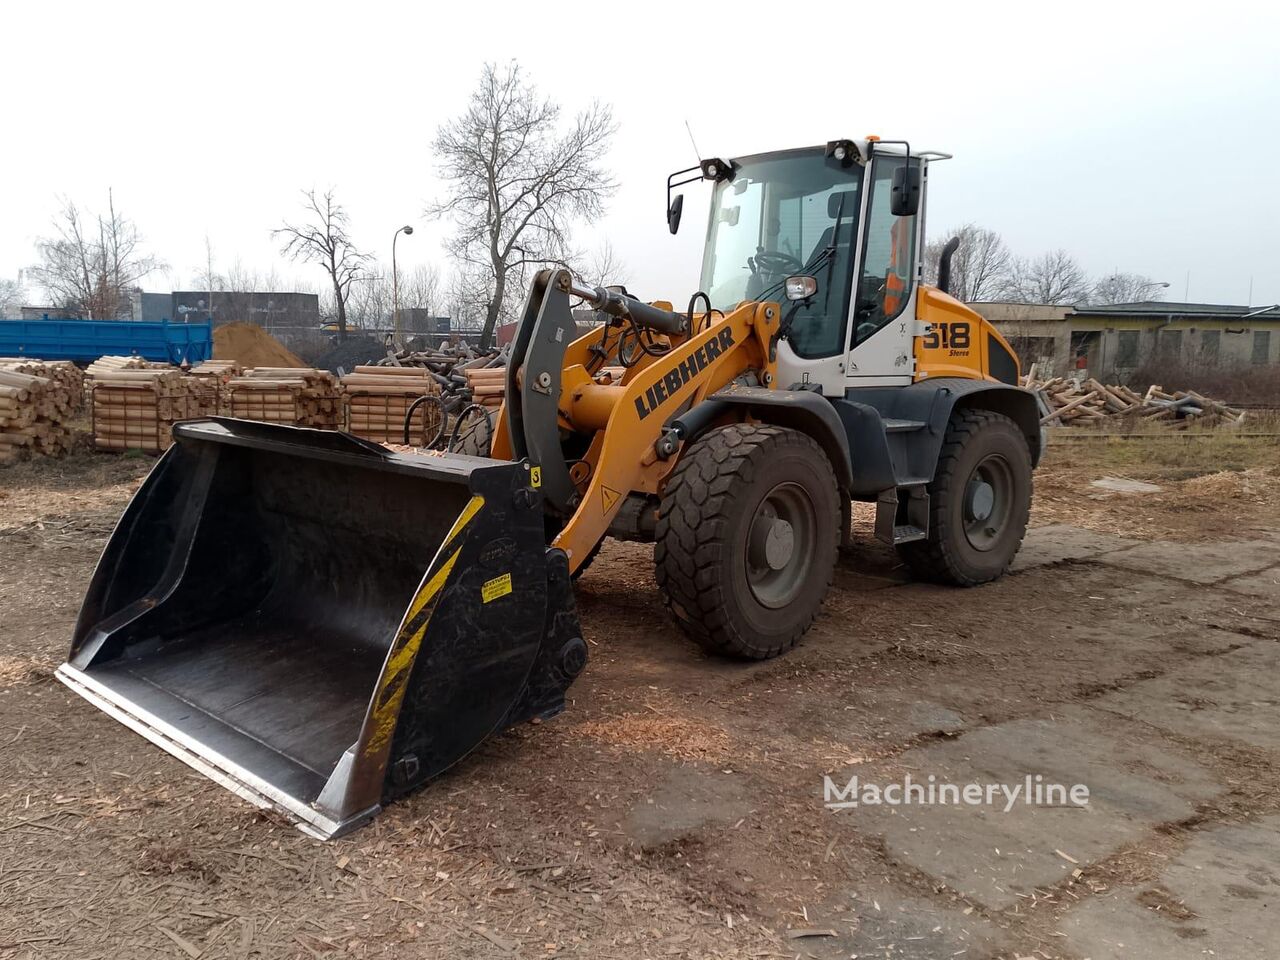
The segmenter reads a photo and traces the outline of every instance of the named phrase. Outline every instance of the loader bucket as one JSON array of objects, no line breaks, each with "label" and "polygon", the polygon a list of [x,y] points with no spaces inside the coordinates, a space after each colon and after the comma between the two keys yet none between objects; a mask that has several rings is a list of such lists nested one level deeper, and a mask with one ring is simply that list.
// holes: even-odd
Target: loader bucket
[{"label": "loader bucket", "polygon": [[441,773],[504,726],[563,710],[564,692],[586,661],[563,552],[547,548],[537,475],[527,464],[454,456],[404,456],[344,434],[217,418],[176,425],[174,446],[161,458],[120,519],[93,576],[59,679],[101,709],[241,796],[284,813],[312,835],[329,838],[369,820],[386,801]]}]

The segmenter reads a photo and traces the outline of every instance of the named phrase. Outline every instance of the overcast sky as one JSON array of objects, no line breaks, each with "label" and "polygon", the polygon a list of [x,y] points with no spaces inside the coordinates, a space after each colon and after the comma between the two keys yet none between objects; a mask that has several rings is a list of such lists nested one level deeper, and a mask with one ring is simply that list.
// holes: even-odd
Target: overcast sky
[{"label": "overcast sky", "polygon": [[996,229],[1020,255],[1065,247],[1091,272],[1134,271],[1171,284],[1165,299],[1191,300],[1240,303],[1280,302],[1280,17],[1274,3],[929,3],[432,4],[226,2],[207,4],[11,0],[3,5],[5,116],[0,128],[0,277],[30,265],[63,195],[92,210],[104,205],[108,186],[172,273],[148,278],[147,290],[189,285],[203,266],[207,235],[219,270],[237,260],[315,286],[321,271],[283,262],[269,229],[297,213],[300,188],[334,186],[351,214],[356,240],[385,260],[395,228],[407,222],[420,229],[397,247],[402,268],[429,261],[448,269],[439,245],[448,225],[425,222],[423,208],[440,193],[429,145],[437,125],[462,109],[484,62],[517,59],[540,88],[571,111],[595,98],[612,104],[619,128],[610,159],[620,186],[605,219],[574,234],[582,248],[607,237],[626,265],[630,289],[646,298],[684,300],[696,286],[707,190],[687,199],[683,231],[670,238],[664,220],[665,176],[694,162],[686,119],[703,154],[727,157],[874,133],[957,155],[932,169],[929,235],[968,220]]}]

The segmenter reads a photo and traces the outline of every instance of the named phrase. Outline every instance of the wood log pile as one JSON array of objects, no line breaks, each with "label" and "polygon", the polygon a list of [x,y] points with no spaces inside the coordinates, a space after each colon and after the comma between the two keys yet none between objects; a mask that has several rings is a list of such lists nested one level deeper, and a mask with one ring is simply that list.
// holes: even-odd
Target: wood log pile
[{"label": "wood log pile", "polygon": [[1080,381],[1058,377],[1045,380],[1034,379],[1034,373],[1022,384],[1037,394],[1043,402],[1041,423],[1054,426],[1073,425],[1099,425],[1114,418],[1125,418],[1131,421],[1166,424],[1176,430],[1193,425],[1215,427],[1239,424],[1244,420],[1245,412],[1190,390],[1169,392],[1158,385],[1152,386],[1143,394],[1122,385],[1105,385],[1092,378]]},{"label": "wood log pile", "polygon": [[[375,365],[360,365],[340,379],[346,410],[346,430],[358,436],[381,443],[403,443],[404,422],[410,406],[417,399],[427,395],[438,397],[442,391],[439,384],[426,367],[399,367]],[[431,441],[438,431],[442,413],[439,404],[429,401],[418,406],[411,427],[411,439]]]},{"label": "wood log pile", "polygon": [[231,378],[226,385],[226,402],[223,410],[231,417],[289,425],[329,429],[337,429],[341,419],[341,395],[336,377],[327,371],[310,368],[282,368],[260,367],[245,371],[244,375]]},{"label": "wood log pile", "polygon": [[475,403],[495,410],[501,406],[505,395],[506,367],[488,367],[466,368],[463,372]]},{"label": "wood log pile", "polygon": [[187,378],[191,385],[191,392],[201,398],[199,410],[192,412],[192,416],[211,416],[218,415],[229,409],[228,393],[227,386],[232,379],[241,375],[242,369],[236,361],[208,360],[191,367],[187,374]]},{"label": "wood log pile", "polygon": [[[455,416],[472,403],[494,408],[502,403],[502,388],[505,382],[505,371],[510,349],[509,345],[480,355],[465,344],[457,344],[426,351],[402,352],[379,362],[378,366],[401,370],[420,368],[428,371],[439,386],[441,399],[449,415]],[[488,388],[478,395],[473,392],[478,385]]]},{"label": "wood log pile", "polygon": [[226,360],[207,360],[199,363],[190,369],[189,375],[204,379],[215,379],[223,383],[241,375],[243,369],[236,361]]},{"label": "wood log pile", "polygon": [[46,362],[24,358],[0,358],[0,465],[11,463],[28,455],[59,456],[67,452],[72,444],[72,432],[69,422],[83,407],[83,376],[77,367],[69,361]]},{"label": "wood log pile", "polygon": [[[137,450],[148,453],[161,453],[172,444],[172,423],[203,414],[199,411],[208,409],[208,398],[200,394],[200,385],[189,382],[178,368],[158,365],[141,368],[136,366],[102,369],[91,378],[92,426],[95,449],[111,451]],[[213,403],[216,411],[216,394]]]}]

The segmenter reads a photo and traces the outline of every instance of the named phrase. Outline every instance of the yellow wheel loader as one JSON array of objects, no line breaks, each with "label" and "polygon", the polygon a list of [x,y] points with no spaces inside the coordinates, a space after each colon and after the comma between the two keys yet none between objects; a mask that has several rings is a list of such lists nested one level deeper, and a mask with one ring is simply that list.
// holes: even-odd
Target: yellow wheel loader
[{"label": "yellow wheel loader", "polygon": [[[959,586],[988,582],[1006,571],[1024,536],[1041,436],[1034,398],[1019,387],[1016,356],[994,329],[946,292],[953,242],[943,254],[937,287],[922,283],[924,204],[929,164],[946,156],[869,138],[730,160],[710,159],[668,178],[668,228],[678,230],[684,197],[672,191],[706,181],[712,191],[700,290],[684,311],[579,282],[564,269],[539,272],[527,297],[506,374],[506,398],[484,455],[404,455],[345,434],[218,418],[186,422],[123,515],[93,577],[60,678],[72,689],[181,759],[257,804],[277,808],[314,835],[332,837],[373,817],[387,801],[435,777],[504,726],[556,714],[587,657],[570,584],[607,536],[655,543],[656,581],[677,624],[710,652],[745,658],[772,658],[798,643],[819,610],[850,527],[851,500],[875,502],[875,530],[919,576]],[[576,301],[594,308],[604,322],[581,337],[571,311]]]}]

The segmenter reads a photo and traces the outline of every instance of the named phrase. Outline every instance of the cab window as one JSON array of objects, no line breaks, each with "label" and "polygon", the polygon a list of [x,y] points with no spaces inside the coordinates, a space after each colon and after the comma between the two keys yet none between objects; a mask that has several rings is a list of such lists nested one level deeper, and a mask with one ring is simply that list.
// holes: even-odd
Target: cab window
[{"label": "cab window", "polygon": [[817,292],[809,301],[784,307],[795,311],[789,335],[790,348],[801,357],[811,358],[841,355],[846,348],[853,261],[861,203],[862,167],[846,167],[818,150],[809,149],[760,158],[746,158],[735,163],[734,180],[716,184],[703,263],[702,286],[716,306],[726,310],[744,300],[782,300],[784,282],[789,275],[813,275],[817,283]]},{"label": "cab window", "polygon": [[891,188],[894,171],[907,162],[906,158],[881,156],[874,161],[871,181],[864,252],[856,299],[854,327],[854,345],[864,342],[902,312],[908,301],[914,279],[915,249],[918,217],[895,217],[891,212]]}]

